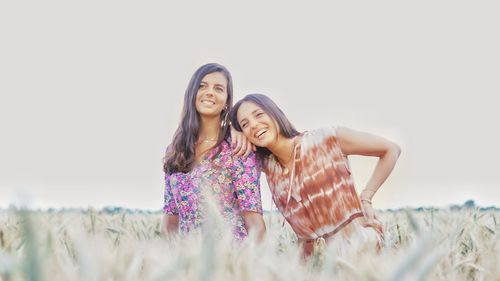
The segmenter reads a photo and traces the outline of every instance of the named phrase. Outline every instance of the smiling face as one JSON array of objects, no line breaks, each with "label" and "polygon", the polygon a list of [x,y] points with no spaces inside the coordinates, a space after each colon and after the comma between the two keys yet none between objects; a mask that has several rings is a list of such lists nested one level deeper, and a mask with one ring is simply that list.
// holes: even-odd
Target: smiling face
[{"label": "smiling face", "polygon": [[211,117],[220,116],[222,110],[226,107],[228,95],[227,90],[227,80],[223,73],[219,72],[215,72],[205,75],[202,79],[197,92],[196,99],[196,109],[198,113],[202,116]]},{"label": "smiling face", "polygon": [[238,109],[237,115],[237,119],[242,131],[249,141],[255,145],[260,147],[264,147],[268,148],[276,144],[279,136],[279,131],[278,126],[273,118],[260,107],[252,102],[244,101]]}]

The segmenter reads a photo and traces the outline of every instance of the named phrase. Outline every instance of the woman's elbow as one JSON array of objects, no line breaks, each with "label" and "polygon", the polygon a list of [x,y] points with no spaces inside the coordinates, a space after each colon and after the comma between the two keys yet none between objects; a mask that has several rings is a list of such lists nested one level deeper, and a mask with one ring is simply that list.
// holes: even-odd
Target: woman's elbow
[{"label": "woman's elbow", "polygon": [[384,145],[384,147],[380,154],[380,157],[395,159],[397,160],[399,157],[401,153],[401,147],[397,144],[391,141],[387,141]]},{"label": "woman's elbow", "polygon": [[394,155],[396,155],[396,158],[400,158],[399,157],[401,153],[401,147],[397,144],[393,142],[391,142],[391,149]]}]

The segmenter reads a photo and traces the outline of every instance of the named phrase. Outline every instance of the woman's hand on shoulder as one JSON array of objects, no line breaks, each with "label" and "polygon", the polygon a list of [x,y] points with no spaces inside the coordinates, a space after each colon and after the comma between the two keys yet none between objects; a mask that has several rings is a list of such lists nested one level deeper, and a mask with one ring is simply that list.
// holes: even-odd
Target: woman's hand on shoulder
[{"label": "woman's hand on shoulder", "polygon": [[255,146],[251,143],[250,142],[243,133],[238,131],[231,126],[231,132],[230,130],[231,136],[231,147],[233,150],[233,154],[238,157],[245,157],[245,158],[253,151],[255,151]]}]

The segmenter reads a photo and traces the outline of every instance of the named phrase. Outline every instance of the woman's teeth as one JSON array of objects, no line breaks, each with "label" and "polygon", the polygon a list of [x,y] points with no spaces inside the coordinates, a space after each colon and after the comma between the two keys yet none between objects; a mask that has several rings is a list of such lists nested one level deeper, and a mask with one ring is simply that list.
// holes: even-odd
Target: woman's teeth
[{"label": "woman's teeth", "polygon": [[255,134],[256,138],[260,139],[267,131],[268,130],[262,130],[260,131]]}]

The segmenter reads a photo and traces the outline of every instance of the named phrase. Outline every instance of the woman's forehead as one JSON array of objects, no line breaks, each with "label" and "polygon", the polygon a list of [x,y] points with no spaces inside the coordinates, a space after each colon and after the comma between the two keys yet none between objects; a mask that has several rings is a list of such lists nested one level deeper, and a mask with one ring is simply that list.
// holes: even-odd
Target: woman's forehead
[{"label": "woman's forehead", "polygon": [[206,75],[202,78],[202,82],[213,84],[219,84],[225,86],[227,86],[227,79],[225,75],[223,73],[219,72],[214,72]]},{"label": "woman's forehead", "polygon": [[248,116],[254,113],[259,110],[261,110],[261,107],[254,103],[250,101],[244,101],[240,106],[237,113],[238,119],[247,117]]}]

